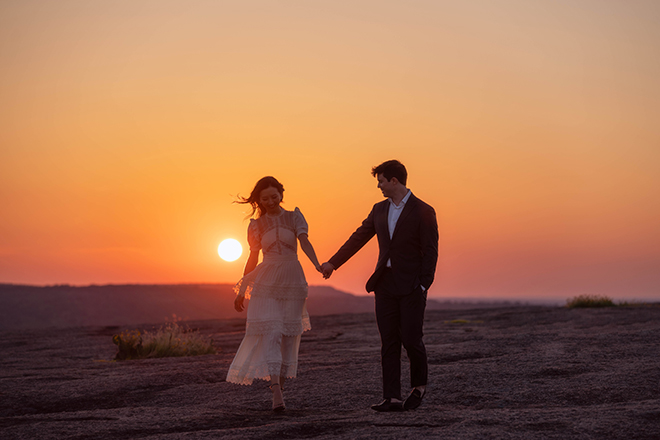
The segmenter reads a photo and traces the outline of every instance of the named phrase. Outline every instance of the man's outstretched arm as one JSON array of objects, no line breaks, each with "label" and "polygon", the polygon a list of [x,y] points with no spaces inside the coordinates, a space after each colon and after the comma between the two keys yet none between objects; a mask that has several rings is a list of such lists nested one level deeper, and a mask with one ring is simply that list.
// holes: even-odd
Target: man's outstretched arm
[{"label": "man's outstretched arm", "polygon": [[324,278],[329,278],[333,272],[347,261],[365,245],[376,233],[374,223],[374,207],[366,219],[362,223],[362,224],[348,239],[328,262],[323,263],[322,268]]}]

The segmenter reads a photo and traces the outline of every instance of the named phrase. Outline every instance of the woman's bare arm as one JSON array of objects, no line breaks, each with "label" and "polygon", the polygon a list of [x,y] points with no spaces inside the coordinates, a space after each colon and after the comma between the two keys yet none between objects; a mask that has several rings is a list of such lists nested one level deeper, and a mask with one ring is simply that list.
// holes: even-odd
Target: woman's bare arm
[{"label": "woman's bare arm", "polygon": [[298,237],[301,247],[303,251],[314,265],[317,271],[322,272],[320,264],[318,260],[314,249],[306,233],[298,235]]},{"label": "woman's bare arm", "polygon": [[253,271],[256,267],[258,263],[259,251],[260,250],[250,250],[250,252],[244,269],[243,276],[244,276]]}]

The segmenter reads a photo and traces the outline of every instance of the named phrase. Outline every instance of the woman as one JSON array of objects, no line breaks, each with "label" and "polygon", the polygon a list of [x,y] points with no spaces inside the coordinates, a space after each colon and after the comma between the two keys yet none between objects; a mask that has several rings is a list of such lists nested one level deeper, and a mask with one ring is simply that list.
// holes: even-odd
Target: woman
[{"label": "woman", "polygon": [[[248,229],[248,240],[250,251],[244,271],[244,275],[234,288],[237,294],[234,305],[237,311],[243,311],[245,297],[250,299],[247,314],[246,334],[230,367],[227,377],[228,382],[249,385],[256,379],[270,379],[274,411],[281,411],[285,409],[282,392],[285,379],[296,377],[298,352],[302,332],[311,329],[306,307],[307,285],[303,271],[297,257],[297,240],[304,252],[320,273],[321,269],[313,247],[308,238],[308,226],[300,210],[286,211],[280,205],[283,199],[284,187],[273,177],[268,176],[259,180],[248,198],[239,197],[239,202],[252,205],[251,219]],[[263,254],[263,262],[257,265],[260,249]]]}]

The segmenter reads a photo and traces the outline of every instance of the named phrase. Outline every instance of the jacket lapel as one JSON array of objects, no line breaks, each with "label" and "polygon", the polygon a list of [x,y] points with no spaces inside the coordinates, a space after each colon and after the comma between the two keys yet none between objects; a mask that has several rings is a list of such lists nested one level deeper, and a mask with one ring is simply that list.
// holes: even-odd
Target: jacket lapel
[{"label": "jacket lapel", "polygon": [[389,234],[388,218],[390,206],[389,200],[385,200],[382,204],[376,219],[376,230],[379,235],[382,234],[386,238],[389,243],[390,239]]}]

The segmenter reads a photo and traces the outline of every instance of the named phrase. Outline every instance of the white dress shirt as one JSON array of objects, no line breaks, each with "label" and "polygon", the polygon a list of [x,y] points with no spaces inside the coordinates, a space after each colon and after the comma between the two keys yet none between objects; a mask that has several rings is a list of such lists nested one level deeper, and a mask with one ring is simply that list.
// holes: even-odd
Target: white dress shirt
[{"label": "white dress shirt", "polygon": [[[390,204],[388,214],[388,227],[389,231],[390,239],[393,237],[393,233],[399,218],[404,208],[406,203],[410,197],[412,191],[408,190],[407,194],[404,196],[399,205],[394,204],[394,203],[390,197],[389,200]],[[391,261],[392,260],[388,259],[386,266],[391,268]]]}]

